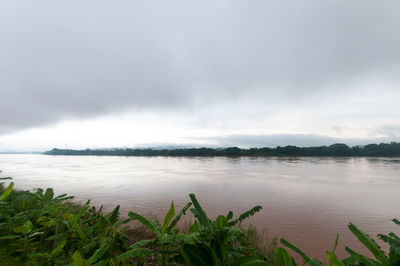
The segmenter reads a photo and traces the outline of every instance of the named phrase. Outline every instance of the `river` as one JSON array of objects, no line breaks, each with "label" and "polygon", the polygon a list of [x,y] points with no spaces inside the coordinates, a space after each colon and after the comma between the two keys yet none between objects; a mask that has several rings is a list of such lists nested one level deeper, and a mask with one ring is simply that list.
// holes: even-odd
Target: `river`
[{"label": "river", "polygon": [[236,158],[218,157],[212,158],[160,157],[68,156],[0,154],[0,162],[1,176],[12,176],[17,189],[27,189],[52,187],[56,194],[66,193],[76,196],[76,200],[82,202],[89,198],[95,206],[104,205],[105,209],[109,210],[119,204],[124,215],[131,210],[144,214],[151,214],[159,217],[168,210],[171,200],[178,207],[182,207],[189,199],[188,194],[194,192],[210,218],[232,210],[237,215],[256,205],[261,205],[263,210],[247,221],[261,228],[267,227],[270,235],[284,237],[299,246],[311,256],[320,258],[324,257],[325,251],[332,248],[336,233],[340,234],[338,252],[342,257],[346,254],[343,246],[347,245],[357,250],[362,250],[361,246],[347,228],[348,222],[352,222],[372,236],[398,230],[390,219],[400,217],[400,158],[346,158],[302,157],[264,157],[254,158],[244,157]]}]

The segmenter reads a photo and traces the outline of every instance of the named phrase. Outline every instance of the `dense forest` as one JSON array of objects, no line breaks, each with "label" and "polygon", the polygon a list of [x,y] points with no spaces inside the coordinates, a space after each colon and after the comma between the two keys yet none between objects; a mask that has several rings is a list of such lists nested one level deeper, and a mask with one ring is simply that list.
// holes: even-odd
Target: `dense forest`
[{"label": "dense forest", "polygon": [[44,153],[48,155],[88,155],[111,156],[400,156],[400,143],[392,142],[390,143],[371,144],[363,146],[356,146],[350,147],[345,144],[338,143],[329,146],[307,147],[288,146],[272,148],[265,147],[259,148],[241,149],[237,147],[219,148],[188,148],[166,149],[132,149],[128,148],[124,149],[87,149],[83,150],[61,149],[53,149]]}]

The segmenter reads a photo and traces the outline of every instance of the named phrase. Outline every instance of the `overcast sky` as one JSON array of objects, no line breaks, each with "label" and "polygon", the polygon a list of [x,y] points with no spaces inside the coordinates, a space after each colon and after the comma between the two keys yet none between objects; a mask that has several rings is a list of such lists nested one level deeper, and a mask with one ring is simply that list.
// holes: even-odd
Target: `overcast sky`
[{"label": "overcast sky", "polygon": [[51,148],[124,147],[168,144],[230,146],[322,145],[338,141],[353,144],[381,141],[400,141],[400,1],[340,0],[264,1],[110,1],[92,0],[45,1],[1,0],[0,6],[0,150],[45,150]]}]

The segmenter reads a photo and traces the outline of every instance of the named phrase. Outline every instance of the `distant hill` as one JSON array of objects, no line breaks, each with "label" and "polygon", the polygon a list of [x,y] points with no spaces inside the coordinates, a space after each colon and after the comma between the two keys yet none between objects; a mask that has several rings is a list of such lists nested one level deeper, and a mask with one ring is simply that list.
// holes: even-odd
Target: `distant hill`
[{"label": "distant hill", "polygon": [[241,149],[237,147],[219,148],[174,148],[152,149],[148,148],[138,149],[132,149],[128,148],[122,149],[87,149],[83,150],[61,149],[55,148],[44,153],[48,155],[83,155],[106,156],[201,156],[205,157],[218,156],[387,156],[391,157],[396,156],[400,156],[400,143],[392,142],[390,143],[370,144],[363,146],[356,146],[350,147],[345,144],[337,143],[329,146],[307,147],[288,146],[272,148],[267,147],[259,148]]}]

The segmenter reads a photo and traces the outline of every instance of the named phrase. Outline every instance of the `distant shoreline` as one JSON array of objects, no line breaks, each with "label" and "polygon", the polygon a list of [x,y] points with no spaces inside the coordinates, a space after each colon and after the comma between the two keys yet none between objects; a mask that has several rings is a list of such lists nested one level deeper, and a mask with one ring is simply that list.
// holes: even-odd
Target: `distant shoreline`
[{"label": "distant shoreline", "polygon": [[99,156],[144,156],[151,157],[155,156],[176,157],[221,157],[225,156],[234,157],[244,156],[248,157],[295,156],[299,156],[310,157],[314,156],[325,157],[393,157],[400,156],[400,143],[392,142],[390,143],[370,144],[363,146],[356,146],[350,147],[345,144],[338,143],[329,146],[307,147],[288,146],[272,148],[267,147],[257,148],[241,149],[237,147],[219,148],[188,148],[166,149],[89,149],[82,150],[64,149],[59,149],[55,148],[42,154],[49,155],[76,155]]}]

